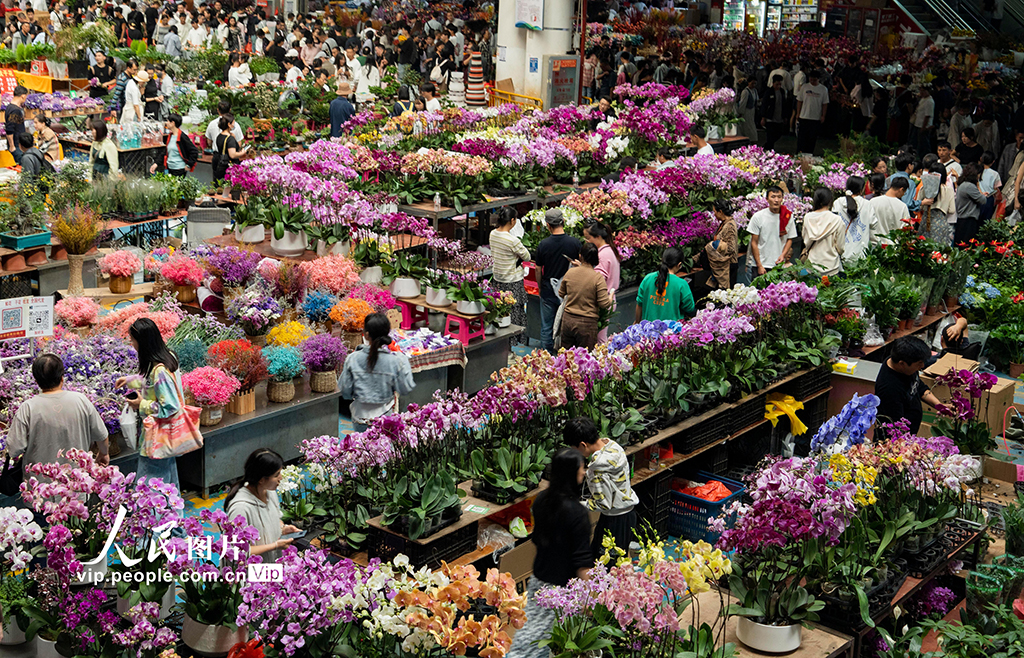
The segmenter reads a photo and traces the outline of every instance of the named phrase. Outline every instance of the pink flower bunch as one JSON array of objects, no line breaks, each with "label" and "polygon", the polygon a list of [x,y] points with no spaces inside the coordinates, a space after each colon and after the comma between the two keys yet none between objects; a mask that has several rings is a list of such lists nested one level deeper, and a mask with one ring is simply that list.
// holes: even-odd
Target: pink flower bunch
[{"label": "pink flower bunch", "polygon": [[127,329],[137,318],[150,313],[150,305],[146,302],[139,302],[121,308],[111,312],[100,318],[95,327],[100,331],[122,335],[126,335]]},{"label": "pink flower bunch", "polygon": [[338,485],[361,474],[367,469],[384,465],[396,455],[392,443],[388,437],[372,432],[367,432],[360,434],[354,433],[341,437],[326,435],[305,440],[300,444],[299,449],[307,463],[320,465],[326,469],[327,481],[333,485]]},{"label": "pink flower bunch", "polygon": [[634,99],[655,100],[673,98],[683,101],[690,97],[690,93],[687,87],[679,85],[668,85],[652,82],[639,85],[634,85],[630,83],[626,83],[616,86],[612,91],[616,96]]},{"label": "pink flower bunch", "polygon": [[71,327],[84,327],[96,324],[99,318],[100,305],[92,299],[87,297],[64,297],[54,305],[54,310],[56,317]]},{"label": "pink flower bunch", "polygon": [[688,107],[689,111],[695,115],[698,119],[703,115],[712,112],[724,112],[735,100],[736,93],[732,88],[726,87],[716,90],[709,90],[700,93],[689,101]]},{"label": "pink flower bunch", "polygon": [[628,99],[623,102],[625,106],[616,119],[616,124],[624,127],[631,135],[651,143],[675,143],[687,136],[693,124],[684,107],[679,104],[679,99],[670,97],[639,105]]},{"label": "pink flower bunch", "polygon": [[184,286],[197,286],[201,284],[204,278],[205,274],[203,267],[193,259],[185,257],[174,257],[164,263],[160,270],[162,276],[175,285]]},{"label": "pink flower bunch", "polygon": [[654,248],[664,248],[668,245],[663,236],[655,231],[642,231],[630,226],[615,236],[615,245],[622,260],[628,260],[634,256],[637,251]]},{"label": "pink flower bunch", "polygon": [[771,284],[758,293],[759,300],[755,305],[742,307],[738,310],[758,316],[764,316],[787,309],[794,305],[801,304],[813,304],[817,298],[817,288],[809,286],[801,282],[793,281],[785,281]]},{"label": "pink flower bunch", "polygon": [[444,151],[439,149],[429,149],[424,152],[409,153],[403,157],[401,170],[403,174],[438,173],[476,177],[490,172],[492,168],[491,162],[482,157]]},{"label": "pink flower bunch", "polygon": [[220,406],[226,404],[239,389],[240,383],[238,379],[221,369],[208,366],[204,366],[182,375],[182,385],[193,397],[200,406]]},{"label": "pink flower bunch", "polygon": [[355,178],[358,174],[352,165],[355,163],[350,146],[327,140],[319,140],[310,146],[308,150],[300,151],[287,154],[284,158],[285,163],[291,166],[298,171],[328,177],[347,179]]},{"label": "pink flower bunch", "polygon": [[862,163],[833,163],[825,172],[820,174],[816,181],[808,180],[810,188],[821,187],[825,187],[836,193],[841,193],[845,191],[847,180],[852,176],[866,177],[870,172]]},{"label": "pink flower bunch", "polygon": [[601,188],[593,188],[580,192],[573,192],[563,201],[563,205],[574,209],[581,213],[586,219],[594,221],[600,220],[605,217],[620,215],[628,218],[633,216],[634,208],[629,204],[628,193],[623,189],[606,190]]},{"label": "pink flower bunch", "polygon": [[117,330],[118,335],[123,339],[128,340],[130,327],[134,321],[141,317],[145,317],[151,319],[156,325],[163,339],[166,341],[173,337],[178,326],[184,318],[180,315],[170,311],[157,311],[144,313],[131,318],[130,321],[126,321],[121,323]]},{"label": "pink flower bunch", "polygon": [[690,188],[701,187],[719,192],[730,191],[739,184],[753,186],[757,184],[759,179],[755,173],[740,168],[731,163],[728,156],[720,154],[704,154],[682,159],[673,167],[678,171],[672,172],[683,177],[685,187]]},{"label": "pink flower bunch", "polygon": [[793,157],[754,145],[748,145],[735,150],[730,154],[733,158],[745,161],[760,174],[763,184],[777,181],[794,176],[802,179],[802,172],[799,162]]},{"label": "pink flower bunch", "polygon": [[376,312],[385,312],[395,307],[396,303],[395,299],[388,290],[371,284],[363,283],[359,283],[349,291],[348,298],[360,299],[366,302],[373,307]]},{"label": "pink flower bunch", "polygon": [[650,219],[656,207],[668,202],[669,198],[668,194],[657,187],[649,175],[642,171],[633,171],[621,177],[619,181],[602,183],[602,188],[611,191],[622,191],[626,193],[627,202],[634,210],[638,216],[645,220]]},{"label": "pink flower bunch", "polygon": [[98,265],[102,273],[112,276],[123,277],[130,277],[141,270],[143,265],[142,261],[133,253],[127,250],[118,250],[99,259]]},{"label": "pink flower bunch", "polygon": [[307,289],[318,289],[325,290],[335,295],[343,295],[356,285],[359,281],[359,267],[352,259],[339,255],[330,255],[315,260],[301,263],[300,267],[307,277]]}]

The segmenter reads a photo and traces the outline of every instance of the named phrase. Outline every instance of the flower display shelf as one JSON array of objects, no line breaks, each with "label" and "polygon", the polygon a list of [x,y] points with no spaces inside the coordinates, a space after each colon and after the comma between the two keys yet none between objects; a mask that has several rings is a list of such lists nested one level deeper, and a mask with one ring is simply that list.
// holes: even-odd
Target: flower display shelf
[{"label": "flower display shelf", "polygon": [[[760,421],[764,418],[767,393],[762,393],[753,394],[736,402],[734,407],[728,415],[730,422],[730,433],[737,430],[740,430]],[[800,399],[805,396],[800,396]]]},{"label": "flower display shelf", "polygon": [[471,490],[473,495],[480,499],[500,505],[509,504],[516,499],[528,495],[536,489],[537,485],[532,486],[526,492],[518,493],[510,489],[501,489],[495,488],[485,482],[472,481]]},{"label": "flower display shelf", "polygon": [[[826,604],[825,608],[820,612],[820,617],[823,624],[840,631],[855,632],[865,626],[860,615],[859,604],[856,598],[846,601],[835,596],[822,593],[818,595]],[[876,584],[866,592],[869,603],[869,614],[874,615],[883,610],[889,603],[908,577],[906,560],[898,560],[893,564],[888,578],[884,581]]]},{"label": "flower display shelf", "polygon": [[908,559],[908,565],[909,575],[918,578],[922,578],[947,560],[948,552],[952,544],[946,537],[941,536],[928,547],[913,557]]},{"label": "flower display shelf", "polygon": [[829,387],[831,380],[832,368],[830,362],[813,369],[805,375],[794,380],[782,388],[782,392],[790,395],[799,400],[807,397]]}]

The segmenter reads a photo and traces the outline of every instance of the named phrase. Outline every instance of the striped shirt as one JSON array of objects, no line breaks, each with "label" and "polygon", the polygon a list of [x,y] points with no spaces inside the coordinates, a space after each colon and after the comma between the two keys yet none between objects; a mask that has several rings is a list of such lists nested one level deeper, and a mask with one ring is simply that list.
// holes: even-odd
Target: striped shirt
[{"label": "striped shirt", "polygon": [[530,254],[520,240],[506,231],[492,230],[490,234],[490,247],[493,260],[493,275],[495,280],[500,283],[513,283],[524,278],[523,268],[517,265],[517,259],[530,260]]}]

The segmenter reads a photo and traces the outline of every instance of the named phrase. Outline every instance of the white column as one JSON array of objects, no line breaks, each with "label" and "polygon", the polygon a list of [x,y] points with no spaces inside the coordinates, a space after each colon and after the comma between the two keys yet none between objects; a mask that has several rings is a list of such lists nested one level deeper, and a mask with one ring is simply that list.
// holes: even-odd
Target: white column
[{"label": "white column", "polygon": [[[542,97],[543,55],[565,55],[572,46],[574,15],[574,0],[544,0],[544,29],[540,31],[530,31],[526,38],[526,50],[523,68],[525,73],[523,93],[530,96]],[[530,65],[532,58],[536,58],[536,72],[531,72]]]},{"label": "white column", "polygon": [[[511,78],[517,93],[523,93],[524,85],[526,41],[526,34],[529,30],[515,27],[515,12],[516,4],[515,0],[503,0],[499,5],[499,12],[496,39],[498,47],[498,52],[495,56],[496,80]],[[500,53],[505,50],[505,61],[501,61]]]}]

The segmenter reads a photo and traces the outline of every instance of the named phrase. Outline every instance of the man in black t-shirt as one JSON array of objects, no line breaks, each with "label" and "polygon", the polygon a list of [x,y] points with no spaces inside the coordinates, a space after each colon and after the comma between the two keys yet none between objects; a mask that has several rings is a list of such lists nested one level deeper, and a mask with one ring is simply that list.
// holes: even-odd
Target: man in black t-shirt
[{"label": "man in black t-shirt", "polygon": [[[886,422],[893,422],[905,418],[909,423],[911,432],[915,434],[919,431],[923,415],[922,400],[934,408],[940,401],[920,380],[918,374],[926,365],[931,356],[931,351],[926,343],[918,337],[906,336],[895,340],[890,356],[882,365],[875,383],[875,394],[880,400],[877,416],[879,424]],[[876,440],[884,437],[876,436]]]},{"label": "man in black t-shirt", "polygon": [[158,20],[159,16],[159,3],[154,1],[150,3],[150,6],[145,10],[146,30],[146,35],[151,39],[153,38]]},{"label": "man in black t-shirt", "polygon": [[969,126],[963,129],[960,136],[960,143],[955,150],[955,154],[961,166],[972,163],[979,163],[981,157],[985,149],[976,142],[976,132],[974,128]]},{"label": "man in black t-shirt", "polygon": [[20,164],[22,153],[18,140],[19,135],[26,132],[25,127],[25,114],[23,108],[28,92],[27,88],[19,84],[14,89],[11,103],[4,108],[5,114],[5,128],[9,150],[11,151],[16,163]]},{"label": "man in black t-shirt", "polygon": [[138,10],[138,6],[134,3],[131,5],[132,9],[126,18],[127,24],[127,33],[128,39],[132,41],[145,39],[146,34],[145,29],[146,22],[144,14]]},{"label": "man in black t-shirt", "polygon": [[560,281],[568,270],[572,261],[578,259],[581,245],[578,239],[565,234],[563,214],[561,208],[551,208],[545,212],[545,222],[551,235],[540,242],[534,255],[534,261],[540,269],[539,284],[541,303],[541,339],[543,348],[554,354],[554,336],[553,331],[555,318],[561,302],[556,293],[557,285],[553,286],[552,281]]}]

